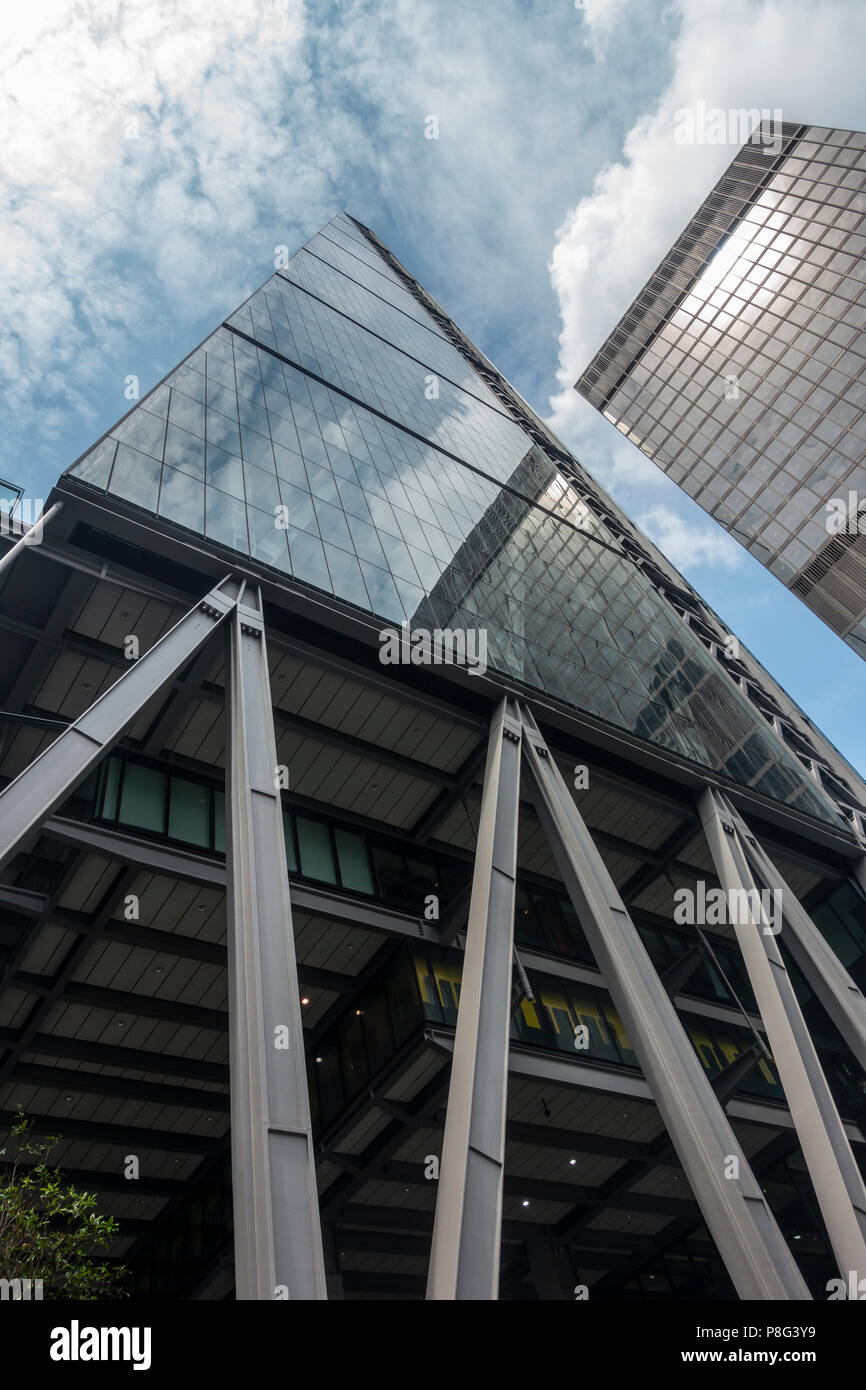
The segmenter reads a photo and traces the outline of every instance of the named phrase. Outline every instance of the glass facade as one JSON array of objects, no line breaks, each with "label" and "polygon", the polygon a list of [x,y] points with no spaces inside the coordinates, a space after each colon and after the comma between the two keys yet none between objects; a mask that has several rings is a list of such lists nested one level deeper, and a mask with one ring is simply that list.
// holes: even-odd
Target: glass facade
[{"label": "glass facade", "polygon": [[[320,1039],[308,1063],[317,1124],[323,1126],[343,1115],[346,1106],[362,1094],[405,1044],[428,1022],[456,1028],[463,967],[462,952],[404,945],[372,983]],[[563,1054],[579,1063],[639,1070],[639,1065],[623,1024],[605,988],[530,971],[528,975],[535,1000],[524,999],[514,1013],[511,1031],[513,1042]],[[681,1016],[685,1031],[711,1081],[754,1044],[749,1028],[715,1020],[701,1020],[690,1012]],[[834,1046],[831,1028],[828,1038],[819,1027],[815,1035],[816,1045],[841,1114],[862,1120],[866,1112],[861,1075]],[[785,1106],[785,1096],[773,1059],[763,1057],[741,1081],[737,1094]],[[586,1046],[576,1050],[576,1031],[584,1027]]]},{"label": "glass facade", "polygon": [[[663,262],[577,384],[577,389],[861,654],[866,657],[866,536],[828,533],[827,501],[854,493],[866,500],[866,133],[810,127],[787,139],[779,160],[769,162],[763,150],[745,146],[677,243],[677,255]],[[670,291],[670,304],[659,303],[655,290],[661,281]]]},{"label": "glass facade", "polygon": [[842,824],[831,805],[638,566],[578,490],[441,329],[438,322],[358,225],[341,213],[304,247],[69,472],[71,476],[174,526],[194,531],[220,546],[396,625],[484,634],[491,669],[819,818]]},{"label": "glass facade", "polygon": [[[472,864],[443,850],[409,844],[397,837],[358,830],[333,817],[311,815],[287,806],[283,812],[287,870],[291,878],[356,894],[413,915],[429,893],[438,895],[442,914],[471,884]],[[63,812],[217,853],[225,853],[223,788],[115,753],[65,807]],[[514,926],[516,942],[534,952],[564,959],[595,969],[594,957],[569,898],[554,886],[528,881],[520,874],[516,889]],[[809,909],[826,940],[859,986],[866,989],[866,903],[851,883],[842,881]],[[737,945],[711,932],[711,944],[720,968],[705,953],[680,989],[682,994],[731,1008],[758,1009]],[[695,937],[683,928],[645,920],[639,909],[630,909],[638,932],[657,971],[663,975],[694,947]],[[848,1065],[831,1023],[794,962],[786,959],[811,1030],[826,1054],[834,1054],[839,1066]],[[866,1082],[853,1067],[850,1074],[857,1102],[866,1108]]]}]

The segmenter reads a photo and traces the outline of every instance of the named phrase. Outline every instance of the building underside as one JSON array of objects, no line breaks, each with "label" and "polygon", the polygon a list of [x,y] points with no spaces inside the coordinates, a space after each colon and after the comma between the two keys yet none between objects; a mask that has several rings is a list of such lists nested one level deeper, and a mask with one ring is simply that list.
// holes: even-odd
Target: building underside
[{"label": "building underside", "polygon": [[[359,283],[311,253],[294,271],[296,296],[327,274],[341,324],[395,382],[426,380],[417,342],[439,363],[457,352],[477,394],[444,381],[442,416],[415,433],[359,400],[370,384],[323,388],[309,353],[293,366],[254,316],[227,323],[185,364],[56,485],[38,545],[8,535],[0,562],[0,952],[0,1118],[6,1132],[22,1109],[39,1136],[60,1135],[53,1159],[120,1224],[110,1257],[126,1266],[133,1296],[166,1299],[692,1299],[820,1297],[839,1270],[866,1273],[866,1004],[866,787],[837,753],[420,288],[360,224],[341,219],[318,253],[357,260]],[[382,664],[379,633],[396,611],[325,589],[297,563],[313,553],[295,531],[278,564],[142,500],[144,484],[190,490],[162,454],[210,476],[242,470],[251,538],[263,450],[280,480],[309,478],[333,575],[338,575],[336,483],[358,467],[347,515],[376,469],[345,454],[326,472],[340,411],[405,450],[384,488],[446,478],[462,520],[447,548],[416,557],[426,587],[392,584],[416,624],[490,627],[490,666]],[[681,891],[703,892],[780,892],[785,926],[676,920]],[[240,433],[236,461],[211,442],[212,402],[274,434]],[[275,379],[288,385],[270,416],[242,393],[245,369],[271,411]],[[178,394],[185,424],[206,415],[207,445],[172,424]],[[442,447],[447,426],[494,474]],[[409,556],[410,521],[401,552],[381,537],[392,570]],[[393,348],[348,310],[406,342]],[[372,537],[352,527],[359,560]],[[391,456],[370,445],[383,479]]]},{"label": "building underside", "polygon": [[[213,641],[137,717],[110,756],[24,843],[3,874],[2,1117],[5,1128],[21,1106],[39,1133],[63,1136],[54,1157],[121,1225],[113,1256],[128,1265],[136,1293],[162,1298],[222,1298],[233,1294],[224,841],[219,830],[226,742],[224,653]],[[380,666],[368,649],[316,624],[314,615],[267,603],[268,649],[278,760],[292,768],[287,810],[291,896],[313,1110],[318,1191],[330,1298],[420,1298],[425,1288],[438,1183],[425,1175],[442,1139],[489,719],[486,685]],[[500,1289],[504,1299],[570,1298],[584,1284],[593,1298],[726,1298],[732,1287],[576,919],[524,778],[520,792],[516,942],[536,1003],[517,1005],[509,1063]],[[776,1068],[760,1058],[740,1076],[728,1070],[764,1030],[728,927],[707,930],[711,957],[691,929],[674,924],[672,888],[716,879],[695,803],[703,779],[693,766],[656,755],[647,745],[537,697],[529,701],[562,769],[589,768],[579,808],[799,1263],[815,1294],[836,1270]],[[220,575],[217,562],[189,549],[187,566],[167,564],[119,536],[116,517],[103,531],[69,494],[40,548],[24,552],[3,579],[2,777],[11,781],[128,668],[122,641],[130,627],[155,643]],[[732,786],[728,791],[800,900],[849,944],[846,964],[862,985],[866,976],[866,904],[854,878],[860,851],[853,837]],[[810,990],[806,1012],[855,1154],[866,1153],[866,1090],[861,1073]],[[589,1024],[594,1044],[587,1057],[574,1053],[573,1030],[579,1018]],[[427,922],[419,906],[429,892],[441,898],[441,919]],[[123,1177],[129,1154],[140,1157],[140,1178]],[[131,893],[141,905],[137,921],[128,914]]]}]

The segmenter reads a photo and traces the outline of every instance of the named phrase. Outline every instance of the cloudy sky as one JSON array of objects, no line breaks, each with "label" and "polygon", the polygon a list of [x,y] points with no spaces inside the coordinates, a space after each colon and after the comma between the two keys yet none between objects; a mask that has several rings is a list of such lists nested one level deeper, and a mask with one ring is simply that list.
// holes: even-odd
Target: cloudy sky
[{"label": "cloudy sky", "polygon": [[[2,474],[43,497],[58,474],[125,411],[124,381],[132,373],[147,390],[272,271],[276,245],[294,249],[340,208],[372,227],[663,549],[853,763],[866,772],[863,663],[573,391],[572,384],[732,157],[736,147],[675,141],[676,112],[696,107],[781,109],[784,119],[866,130],[866,6],[855,0],[448,0],[41,0],[35,5],[4,5],[1,21],[0,296],[7,320],[0,341]],[[438,118],[438,140],[424,138],[430,115]]]}]

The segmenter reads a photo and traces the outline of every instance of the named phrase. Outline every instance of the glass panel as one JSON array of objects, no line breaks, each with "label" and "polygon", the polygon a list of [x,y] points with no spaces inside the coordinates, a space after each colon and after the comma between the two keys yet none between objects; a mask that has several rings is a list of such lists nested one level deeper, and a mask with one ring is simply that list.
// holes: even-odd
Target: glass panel
[{"label": "glass panel", "polygon": [[108,761],[106,769],[102,800],[101,815],[104,819],[115,820],[117,813],[118,795],[122,765],[121,760],[112,756]]},{"label": "glass panel", "polygon": [[183,779],[171,777],[168,836],[209,849],[211,842],[211,788]]},{"label": "glass panel", "polygon": [[166,517],[170,520],[201,533],[203,528],[204,508],[204,484],[190,474],[166,466],[162,473],[159,507],[159,514]]},{"label": "glass panel", "polygon": [[163,772],[130,762],[125,765],[118,817],[119,822],[142,829],[163,833],[165,828],[165,818],[167,779]]},{"label": "glass panel", "polygon": [[223,791],[215,791],[214,796],[214,849],[220,853],[225,853],[226,848],[225,831],[225,796]]},{"label": "glass panel", "polygon": [[118,446],[110,483],[109,491],[152,512],[156,512],[161,468],[155,460],[121,443]]},{"label": "glass panel", "polygon": [[203,439],[185,430],[180,429],[170,424],[167,429],[164,462],[169,466],[203,481],[205,474],[205,448]]},{"label": "glass panel", "polygon": [[206,497],[206,533],[209,538],[238,551],[248,554],[249,548],[247,531],[246,510],[244,503],[236,498],[208,487]]},{"label": "glass panel", "polygon": [[277,514],[259,511],[256,507],[248,506],[247,511],[250,534],[251,554],[263,562],[291,574],[291,562],[288,549],[286,528],[277,524]]},{"label": "glass panel", "polygon": [[355,891],[372,895],[374,890],[366,844],[362,837],[343,830],[336,829],[335,838],[341,879],[343,887]]},{"label": "glass panel", "polygon": [[287,863],[289,873],[296,873],[298,870],[294,839],[294,832],[291,814],[285,811],[282,814]]},{"label": "glass panel", "polygon": [[337,880],[328,827],[321,823],[298,816],[296,820],[301,867],[301,872],[304,876],[335,885]]},{"label": "glass panel", "polygon": [[103,489],[107,488],[117,446],[116,440],[109,438],[101,443],[88,453],[75,467],[75,475],[82,480],[96,487]]}]

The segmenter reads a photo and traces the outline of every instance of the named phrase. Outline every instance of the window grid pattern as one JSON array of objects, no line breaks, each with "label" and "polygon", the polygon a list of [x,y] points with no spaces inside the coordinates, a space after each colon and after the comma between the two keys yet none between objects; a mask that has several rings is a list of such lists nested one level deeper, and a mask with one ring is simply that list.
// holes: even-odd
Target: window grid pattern
[{"label": "window grid pattern", "polygon": [[866,134],[810,128],[763,186],[744,200],[731,232],[708,258],[682,302],[659,328],[603,408],[606,416],[784,582],[790,585],[828,543],[826,502],[851,490],[866,496]]}]

